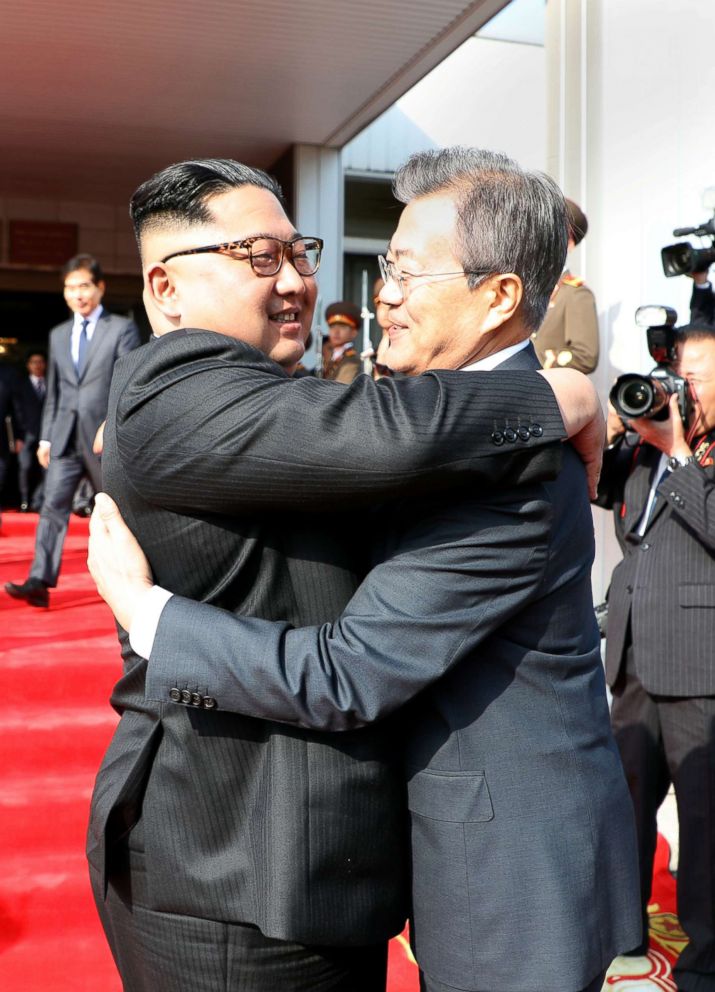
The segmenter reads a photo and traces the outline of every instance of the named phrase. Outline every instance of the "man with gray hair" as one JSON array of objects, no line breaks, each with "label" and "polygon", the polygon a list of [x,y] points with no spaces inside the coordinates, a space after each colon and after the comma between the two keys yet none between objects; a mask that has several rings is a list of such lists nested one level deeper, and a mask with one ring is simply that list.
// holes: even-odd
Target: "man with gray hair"
[{"label": "man with gray hair", "polygon": [[[192,693],[209,693],[218,708],[303,728],[350,734],[403,708],[393,738],[402,741],[411,826],[412,939],[424,991],[597,992],[611,959],[631,946],[640,932],[637,861],[631,804],[610,727],[590,585],[593,532],[583,465],[567,445],[558,480],[480,492],[465,487],[448,496],[408,496],[382,510],[373,568],[335,623],[303,628],[279,621],[239,618],[152,586],[150,571],[110,500],[100,497],[92,528],[90,566],[98,585],[146,666],[146,695],[179,709],[191,704]],[[412,375],[441,370],[533,369],[539,366],[528,337],[539,326],[565,258],[566,224],[563,197],[549,177],[525,172],[503,155],[459,148],[416,155],[396,174],[394,191],[406,206],[382,264],[391,368]],[[509,426],[494,425],[491,442],[499,448],[540,433],[535,421],[516,416]],[[289,437],[285,439],[285,487],[300,479]]]}]

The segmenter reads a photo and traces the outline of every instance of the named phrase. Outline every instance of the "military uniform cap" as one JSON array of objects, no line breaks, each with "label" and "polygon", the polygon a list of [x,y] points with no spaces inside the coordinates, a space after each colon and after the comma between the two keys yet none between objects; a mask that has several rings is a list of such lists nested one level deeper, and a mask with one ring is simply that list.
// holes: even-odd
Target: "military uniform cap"
[{"label": "military uniform cap", "polygon": [[338,301],[330,304],[326,309],[325,314],[326,322],[328,326],[338,323],[346,324],[356,329],[360,328],[361,318],[361,313],[360,308],[350,301]]}]

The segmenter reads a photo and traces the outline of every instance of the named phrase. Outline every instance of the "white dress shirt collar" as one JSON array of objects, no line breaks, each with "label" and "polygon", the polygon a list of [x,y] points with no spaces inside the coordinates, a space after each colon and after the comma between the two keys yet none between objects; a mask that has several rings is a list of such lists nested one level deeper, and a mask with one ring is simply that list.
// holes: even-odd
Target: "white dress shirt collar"
[{"label": "white dress shirt collar", "polygon": [[462,371],[488,371],[495,368],[514,355],[526,348],[531,341],[527,338],[514,345],[509,346],[491,354],[488,356],[460,369]]}]

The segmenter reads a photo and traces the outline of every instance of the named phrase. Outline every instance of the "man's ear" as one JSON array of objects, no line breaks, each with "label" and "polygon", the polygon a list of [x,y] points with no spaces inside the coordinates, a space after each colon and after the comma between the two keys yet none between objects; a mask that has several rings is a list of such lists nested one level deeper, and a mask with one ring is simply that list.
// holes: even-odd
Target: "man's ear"
[{"label": "man's ear", "polygon": [[487,290],[488,311],[483,326],[484,331],[495,330],[513,317],[520,306],[523,294],[523,285],[520,277],[514,273],[499,273],[490,277]]},{"label": "man's ear", "polygon": [[151,263],[146,269],[144,274],[145,288],[145,294],[149,302],[160,311],[164,318],[172,322],[179,321],[181,314],[181,308],[179,294],[176,286],[172,279],[170,274],[161,262]]}]

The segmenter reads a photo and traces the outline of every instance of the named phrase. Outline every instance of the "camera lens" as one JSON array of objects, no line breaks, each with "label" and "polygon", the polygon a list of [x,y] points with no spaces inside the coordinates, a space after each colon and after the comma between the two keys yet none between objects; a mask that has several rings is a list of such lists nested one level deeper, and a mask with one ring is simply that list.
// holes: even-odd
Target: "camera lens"
[{"label": "camera lens", "polygon": [[648,410],[652,402],[653,396],[653,391],[649,384],[645,381],[631,383],[625,386],[620,397],[621,404],[625,410],[633,416],[639,416]]}]

